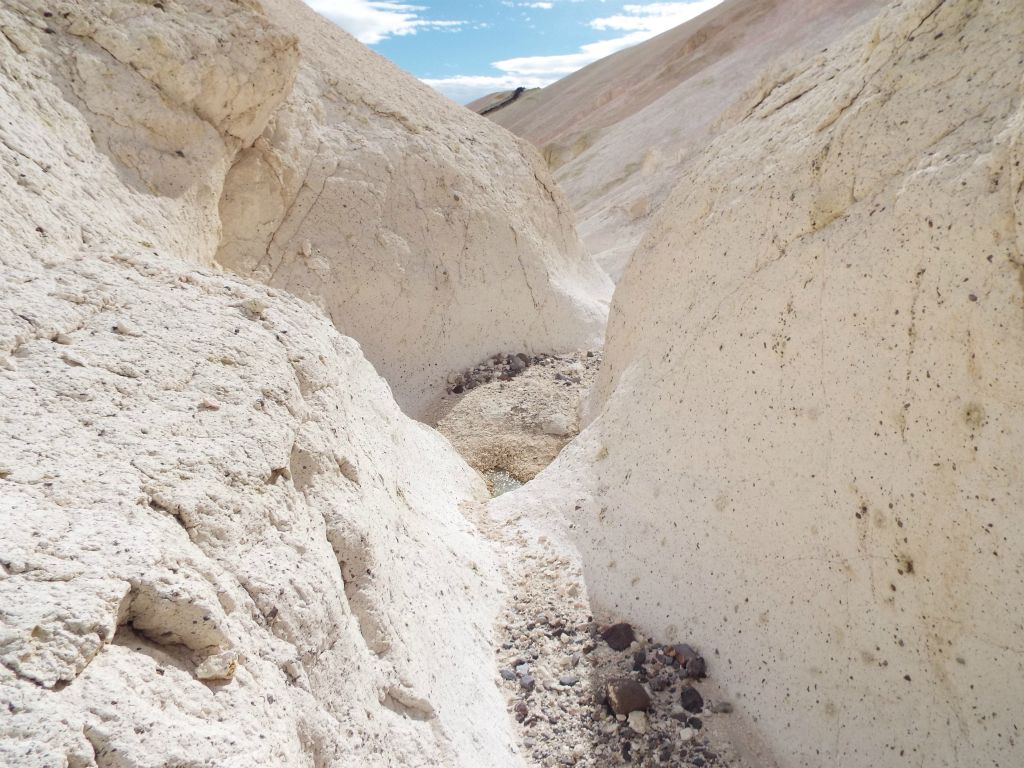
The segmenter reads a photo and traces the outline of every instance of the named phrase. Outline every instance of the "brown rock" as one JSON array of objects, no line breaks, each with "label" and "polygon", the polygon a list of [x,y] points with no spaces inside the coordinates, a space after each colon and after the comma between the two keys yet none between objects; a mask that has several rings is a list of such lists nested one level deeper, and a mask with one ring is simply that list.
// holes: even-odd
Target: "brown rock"
[{"label": "brown rock", "polygon": [[635,639],[635,634],[631,625],[627,623],[619,623],[611,626],[600,634],[605,641],[613,650],[622,651],[628,648]]},{"label": "brown rock", "polygon": [[614,714],[628,715],[632,711],[649,709],[651,702],[650,696],[642,684],[627,678],[616,678],[607,682],[605,688],[609,707]]}]

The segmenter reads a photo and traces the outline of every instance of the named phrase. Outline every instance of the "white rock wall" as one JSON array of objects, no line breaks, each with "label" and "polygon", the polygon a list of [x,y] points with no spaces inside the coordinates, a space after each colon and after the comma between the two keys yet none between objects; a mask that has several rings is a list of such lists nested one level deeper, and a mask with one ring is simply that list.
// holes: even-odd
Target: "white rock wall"
[{"label": "white rock wall", "polygon": [[1024,476],[1019,459],[1024,451],[1024,153],[1024,6],[1014,0],[905,0],[789,81],[781,81],[750,114],[716,140],[684,176],[634,258],[616,294],[590,428],[529,488],[498,504],[531,502],[539,512],[564,514],[586,561],[591,596],[605,615],[635,620],[657,637],[686,639],[704,650],[714,676],[767,736],[782,766],[1007,766],[1024,764],[1024,612]]},{"label": "white rock wall", "polygon": [[405,417],[354,341],[340,336],[323,315],[298,298],[196,265],[213,256],[220,185],[235,151],[258,132],[295,73],[295,42],[237,3],[128,3],[4,3],[0,13],[0,451],[0,764],[16,766],[443,766],[516,765],[503,704],[495,687],[490,633],[502,595],[498,556],[463,517],[458,505],[484,495],[482,483],[440,436]]},{"label": "white rock wall", "polygon": [[500,351],[566,351],[593,347],[601,343],[612,285],[578,242],[569,208],[535,149],[486,120],[437,94],[313,13],[299,0],[266,0],[268,17],[297,34],[302,58],[294,89],[255,144],[240,154],[227,179],[221,209],[224,236],[216,259],[224,266],[312,300],[324,308],[340,331],[357,339],[407,411],[418,416],[444,389],[446,377]]}]

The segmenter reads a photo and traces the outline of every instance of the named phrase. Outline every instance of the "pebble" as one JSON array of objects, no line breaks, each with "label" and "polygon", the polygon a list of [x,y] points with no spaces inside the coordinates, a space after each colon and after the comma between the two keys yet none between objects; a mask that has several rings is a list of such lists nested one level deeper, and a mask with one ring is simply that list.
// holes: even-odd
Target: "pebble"
[{"label": "pebble", "polygon": [[663,644],[637,636],[637,632],[626,622],[599,624],[588,614],[586,601],[568,589],[579,580],[565,561],[547,550],[535,556],[517,584],[501,624],[502,637],[496,660],[500,686],[512,697],[509,705],[519,733],[521,750],[526,766],[574,766],[578,768],[610,768],[627,765],[637,768],[727,768],[731,763],[718,742],[710,753],[704,723],[714,716],[715,702],[705,702],[693,684],[701,657],[696,648],[685,644]]},{"label": "pebble", "polygon": [[702,711],[704,704],[703,698],[699,692],[693,686],[687,685],[681,691],[680,699],[682,707],[689,712],[694,713],[698,713]]},{"label": "pebble", "polygon": [[669,652],[678,661],[688,677],[699,679],[706,677],[706,663],[703,657],[698,654],[689,644],[677,644],[672,646]]},{"label": "pebble", "polygon": [[635,634],[631,625],[627,623],[619,623],[611,626],[601,633],[602,638],[613,650],[620,651],[626,650],[632,643],[635,639]]},{"label": "pebble", "polygon": [[648,733],[649,725],[647,716],[641,709],[630,712],[627,719],[629,727],[641,735]]},{"label": "pebble", "polygon": [[650,697],[646,690],[639,682],[626,678],[618,678],[609,681],[606,685],[606,694],[609,707],[615,714],[626,715],[632,711],[647,709],[651,703]]},{"label": "pebble", "polygon": [[[531,356],[523,352],[512,354],[498,353],[479,364],[463,371],[450,373],[447,379],[449,394],[462,394],[479,386],[497,381],[508,381],[533,366],[550,366],[558,364],[564,365],[566,358],[553,355],[541,354]],[[554,373],[554,379],[568,385],[581,383],[581,377],[575,374],[559,371]],[[588,351],[585,356],[600,361],[600,352]]]}]

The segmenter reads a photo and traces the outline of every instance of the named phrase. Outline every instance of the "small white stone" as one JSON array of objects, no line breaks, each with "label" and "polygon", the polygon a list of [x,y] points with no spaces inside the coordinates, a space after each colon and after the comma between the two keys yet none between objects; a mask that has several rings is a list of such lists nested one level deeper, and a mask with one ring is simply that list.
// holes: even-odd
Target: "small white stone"
[{"label": "small white stone", "polygon": [[643,711],[636,710],[628,714],[628,723],[630,727],[639,734],[645,734],[647,731],[649,726],[647,716]]},{"label": "small white stone", "polygon": [[203,680],[231,680],[237,670],[238,656],[235,651],[226,651],[206,658],[196,669],[196,678]]}]

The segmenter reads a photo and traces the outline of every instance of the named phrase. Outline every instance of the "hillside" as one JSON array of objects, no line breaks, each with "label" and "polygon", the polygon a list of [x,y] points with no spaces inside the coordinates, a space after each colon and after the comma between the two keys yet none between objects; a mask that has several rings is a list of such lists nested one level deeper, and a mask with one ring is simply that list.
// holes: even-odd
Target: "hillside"
[{"label": "hillside", "polygon": [[617,281],[655,212],[678,182],[682,167],[708,142],[716,125],[729,120],[759,99],[767,83],[763,70],[777,60],[805,61],[850,29],[871,17],[883,4],[882,0],[727,0],[711,11],[645,42],[602,59],[542,90],[529,92],[515,102],[486,116],[539,147],[576,211],[580,236],[605,270]]}]

